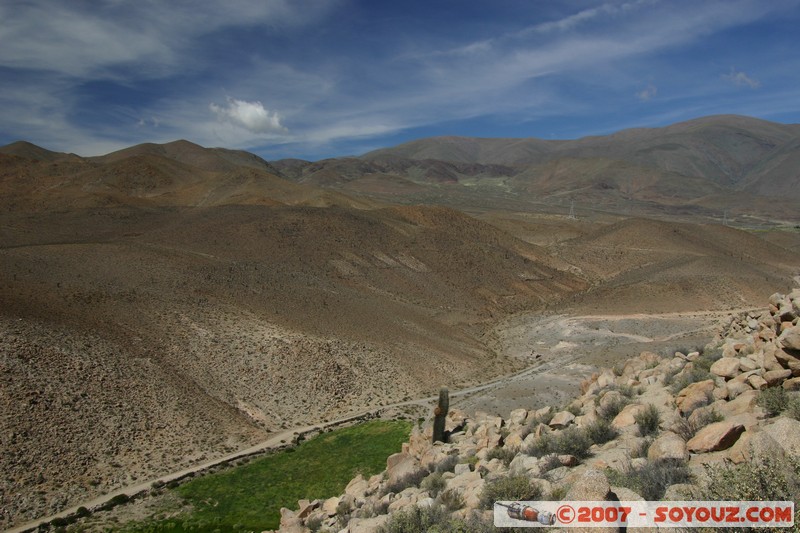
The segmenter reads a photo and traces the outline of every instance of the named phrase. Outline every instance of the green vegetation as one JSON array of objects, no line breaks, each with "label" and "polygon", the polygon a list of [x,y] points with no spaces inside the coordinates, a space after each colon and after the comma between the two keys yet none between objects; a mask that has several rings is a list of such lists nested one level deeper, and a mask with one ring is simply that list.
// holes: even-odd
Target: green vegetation
[{"label": "green vegetation", "polygon": [[579,459],[585,459],[591,455],[589,449],[593,443],[585,430],[576,427],[572,427],[559,432],[555,436],[547,432],[534,440],[525,453],[530,456],[541,457],[552,454],[561,455],[572,455]]},{"label": "green vegetation", "polygon": [[616,438],[619,434],[618,430],[611,425],[611,422],[605,419],[598,419],[586,426],[586,434],[593,443],[598,444],[603,444]]},{"label": "green vegetation", "polygon": [[657,408],[653,404],[648,404],[645,409],[637,413],[634,418],[639,430],[640,435],[645,437],[654,435],[658,432],[661,420],[660,414]]},{"label": "green vegetation", "polygon": [[[661,500],[668,486],[679,483],[687,483],[691,481],[692,477],[687,465],[684,461],[669,459],[663,459],[655,461],[650,461],[638,468],[630,467],[621,472],[610,469],[605,472],[611,485],[626,487],[636,492],[646,500],[651,501]],[[707,498],[711,500],[716,498]]]},{"label": "green vegetation", "polygon": [[[774,501],[800,501],[800,457],[778,457],[763,456],[753,461],[735,465],[725,464],[705,467],[709,478],[696,496],[701,500],[751,501],[755,500]],[[800,530],[800,514],[795,510],[794,532]],[[741,532],[743,528],[720,528],[715,531]],[[785,528],[759,528],[758,531],[790,531]]]},{"label": "green vegetation", "polygon": [[498,478],[486,483],[481,494],[480,499],[481,508],[486,509],[492,509],[495,501],[513,501],[536,500],[541,496],[541,490],[538,485],[532,483],[527,475],[511,475]]},{"label": "green vegetation", "polygon": [[295,508],[299,499],[328,498],[342,493],[348,482],[360,472],[366,477],[384,470],[387,456],[400,450],[402,442],[407,440],[411,426],[405,421],[372,421],[363,424],[322,434],[300,444],[292,453],[280,452],[255,460],[245,465],[195,479],[179,487],[176,492],[193,505],[194,511],[188,515],[182,515],[163,521],[152,521],[130,524],[124,531],[136,532],[229,531],[261,531],[267,529],[278,529],[280,518],[280,507]]},{"label": "green vegetation", "polygon": [[770,417],[776,416],[789,407],[790,398],[786,391],[781,386],[764,389],[757,399],[757,404],[765,409],[765,410]]},{"label": "green vegetation", "polygon": [[486,522],[474,516],[467,520],[454,519],[446,507],[439,505],[429,507],[415,507],[392,514],[391,517],[385,525],[377,529],[377,533],[427,533],[431,532],[442,533],[487,533],[496,531],[491,522]]},{"label": "green vegetation", "polygon": [[698,431],[709,424],[722,421],[725,418],[714,409],[708,410],[703,409],[699,415],[690,419],[682,418],[675,423],[671,429],[686,441],[690,440]]}]

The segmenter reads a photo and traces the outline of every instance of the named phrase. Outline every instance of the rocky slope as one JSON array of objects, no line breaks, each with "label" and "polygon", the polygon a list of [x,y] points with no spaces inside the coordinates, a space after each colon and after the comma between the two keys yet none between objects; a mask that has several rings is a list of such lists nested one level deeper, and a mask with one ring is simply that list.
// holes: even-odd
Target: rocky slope
[{"label": "rocky slope", "polygon": [[[477,529],[492,523],[492,499],[637,500],[727,499],[795,499],[800,497],[797,486],[782,485],[773,472],[757,488],[752,482],[719,484],[718,472],[735,472],[736,465],[753,465],[763,460],[788,466],[781,476],[800,476],[800,396],[800,288],[787,295],[773,294],[766,310],[734,316],[703,351],[664,357],[646,352],[615,367],[595,374],[582,385],[583,394],[565,406],[528,411],[519,408],[506,417],[450,410],[447,422],[449,442],[431,444],[431,426],[415,430],[401,452],[388,458],[386,472],[368,478],[354,477],[342,495],[323,501],[301,501],[297,510],[283,509],[280,532],[290,533],[321,530],[360,533],[379,531],[397,515],[415,509],[443,509],[438,520],[468,520]],[[521,492],[512,485],[522,479],[525,486]],[[776,487],[790,492],[765,493]]]}]

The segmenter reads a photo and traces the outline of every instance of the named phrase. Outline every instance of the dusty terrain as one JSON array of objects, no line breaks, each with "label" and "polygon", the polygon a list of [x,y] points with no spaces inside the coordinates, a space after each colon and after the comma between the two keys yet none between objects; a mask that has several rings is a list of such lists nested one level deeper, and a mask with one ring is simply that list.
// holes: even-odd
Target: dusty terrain
[{"label": "dusty terrain", "polygon": [[[797,231],[791,227],[753,232],[683,219],[642,219],[618,213],[582,212],[576,220],[552,211],[515,210],[519,202],[510,195],[503,209],[481,207],[478,188],[448,198],[460,207],[392,206],[371,198],[289,182],[274,173],[282,169],[248,154],[179,143],[144,145],[99,158],[84,159],[18,143],[0,150],[0,396],[3,416],[0,420],[0,527],[11,526],[265,441],[283,430],[338,418],[363,410],[429,396],[443,385],[458,390],[543,363],[549,372],[528,373],[462,397],[463,406],[501,412],[567,398],[590,368],[637,353],[644,345],[663,351],[692,345],[714,323],[716,310],[759,305],[771,293],[791,286],[800,266]],[[484,166],[460,169],[480,174]]]}]

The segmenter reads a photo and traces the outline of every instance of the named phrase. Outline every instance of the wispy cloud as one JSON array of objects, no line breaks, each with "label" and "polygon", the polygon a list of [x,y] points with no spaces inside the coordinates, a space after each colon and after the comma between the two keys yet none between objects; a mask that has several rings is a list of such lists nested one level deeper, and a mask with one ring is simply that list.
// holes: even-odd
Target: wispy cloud
[{"label": "wispy cloud", "polygon": [[650,100],[656,96],[658,92],[657,87],[650,82],[647,87],[640,91],[636,93],[636,97],[640,100],[645,102]]},{"label": "wispy cloud", "polygon": [[730,72],[722,75],[723,79],[737,86],[745,86],[754,89],[759,88],[761,85],[760,81],[750,76],[742,71],[737,71],[735,68],[731,67]]},{"label": "wispy cloud", "polygon": [[[103,0],[93,3],[30,0],[0,3],[0,137],[25,137],[57,149],[89,152],[108,145],[187,138],[201,144],[253,148],[274,144],[348,151],[348,144],[429,128],[447,129],[449,124],[492,117],[494,123],[527,121],[547,117],[590,115],[601,108],[620,115],[633,96],[648,103],[649,113],[668,113],[667,104],[703,110],[701,99],[723,91],[718,74],[707,65],[747,64],[738,48],[707,51],[702,45],[706,37],[730,34],[729,30],[797,9],[800,0],[707,0],[628,0],[549,4],[547,9],[520,4],[497,6],[514,14],[502,20],[477,0],[465,0],[465,9],[456,13],[355,0],[234,0],[225,4],[146,0],[134,3]],[[726,83],[753,88],[773,87],[775,76],[762,67],[759,79],[735,68],[722,76]],[[642,86],[642,78],[660,81]],[[474,19],[479,10],[486,21]],[[752,91],[735,91],[742,97]]]}]

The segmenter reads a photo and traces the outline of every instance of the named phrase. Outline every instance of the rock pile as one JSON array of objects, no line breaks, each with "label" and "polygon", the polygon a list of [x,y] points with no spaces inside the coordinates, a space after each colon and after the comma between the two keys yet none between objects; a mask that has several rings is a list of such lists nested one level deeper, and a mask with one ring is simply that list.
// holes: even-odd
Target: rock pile
[{"label": "rock pile", "polygon": [[[447,417],[448,443],[431,443],[431,427],[415,428],[401,452],[388,457],[386,471],[368,479],[358,476],[350,482],[343,495],[326,500],[300,501],[297,510],[282,509],[280,532],[331,531],[361,533],[379,530],[397,511],[444,506],[454,519],[492,521],[491,503],[502,494],[495,490],[504,479],[528,480],[528,499],[604,500],[687,499],[708,479],[706,465],[725,463],[739,464],[761,456],[798,457],[800,447],[800,399],[794,391],[800,390],[800,289],[770,297],[768,310],[735,316],[703,350],[663,357],[647,351],[612,369],[603,369],[582,384],[582,394],[568,405],[531,411],[517,409],[507,418],[478,412],[471,416],[453,409]],[[640,485],[637,491],[624,486],[634,472],[649,468],[663,468],[663,486]]]}]

